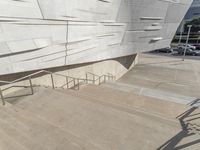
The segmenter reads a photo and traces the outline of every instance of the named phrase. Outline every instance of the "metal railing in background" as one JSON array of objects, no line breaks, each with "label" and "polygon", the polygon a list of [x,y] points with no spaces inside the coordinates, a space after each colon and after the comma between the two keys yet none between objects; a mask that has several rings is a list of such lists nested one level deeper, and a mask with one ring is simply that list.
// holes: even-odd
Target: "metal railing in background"
[{"label": "metal railing in background", "polygon": [[[33,77],[40,74],[45,73],[48,75],[50,75],[51,83],[51,85],[53,89],[57,88],[61,88],[68,87],[65,89],[75,89],[79,90],[80,88],[80,84],[83,82],[87,84],[89,84],[89,82],[92,82],[92,84],[96,84],[96,81],[98,81],[98,85],[100,85],[102,82],[105,83],[107,79],[108,80],[115,80],[115,76],[111,75],[112,74],[104,75],[100,75],[102,76],[96,75],[92,73],[87,72],[86,75],[86,79],[81,78],[77,78],[69,76],[67,76],[62,74],[54,73],[49,71],[43,70],[39,70],[41,71],[36,72],[18,79],[11,81],[4,81],[0,80],[0,83],[4,85],[11,85],[28,79],[29,83],[29,86],[12,86],[8,87],[4,89],[1,89],[0,87],[0,97],[2,101],[2,104],[5,105],[5,99],[10,98],[12,97],[5,97],[3,94],[4,91],[8,90],[13,87],[24,87],[28,88],[30,87],[31,92],[30,95],[33,95],[34,93],[34,86],[32,82]],[[54,76],[58,76],[66,78],[65,79],[65,83],[60,87],[56,87],[55,84],[55,80]],[[89,75],[92,76],[92,79],[89,78]],[[24,95],[19,95],[22,96],[26,96]],[[102,79],[103,77],[103,81]]]},{"label": "metal railing in background", "polygon": [[[104,75],[100,75],[102,76],[94,74],[89,72],[87,72],[86,75],[86,83],[88,83],[88,81],[92,81],[93,85],[94,83],[95,85],[98,80],[98,85],[102,84],[100,83],[104,83],[108,80],[111,81],[116,80],[115,76],[111,75],[112,74]],[[91,76],[92,79],[88,79],[91,78],[88,76]],[[103,77],[103,81],[102,79]]]}]

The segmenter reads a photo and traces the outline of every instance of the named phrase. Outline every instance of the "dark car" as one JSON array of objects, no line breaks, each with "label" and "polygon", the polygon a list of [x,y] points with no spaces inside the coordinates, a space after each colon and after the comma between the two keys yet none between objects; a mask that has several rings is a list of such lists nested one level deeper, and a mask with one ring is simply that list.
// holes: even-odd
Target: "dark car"
[{"label": "dark car", "polygon": [[196,47],[196,50],[200,50],[200,44],[194,44],[192,45]]},{"label": "dark car", "polygon": [[161,48],[163,49],[159,49],[155,50],[155,52],[159,52],[168,53],[173,53],[173,49],[171,48]]},{"label": "dark car", "polygon": [[[179,44],[177,48],[180,49],[185,49],[185,47],[188,49],[196,50],[196,46],[189,44]],[[187,46],[186,47],[186,45],[187,45]]]},{"label": "dark car", "polygon": [[[187,48],[185,54],[186,55],[199,56],[200,56],[200,51],[194,50]],[[184,49],[179,49],[178,54],[179,54],[183,55],[184,53]]]}]

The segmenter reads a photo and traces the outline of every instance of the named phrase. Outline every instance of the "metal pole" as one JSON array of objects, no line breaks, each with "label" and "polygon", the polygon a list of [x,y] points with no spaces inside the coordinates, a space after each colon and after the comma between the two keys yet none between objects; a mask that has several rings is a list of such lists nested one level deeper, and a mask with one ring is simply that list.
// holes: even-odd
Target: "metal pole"
[{"label": "metal pole", "polygon": [[79,81],[79,80],[80,79],[77,79],[78,83],[78,87],[77,85],[79,91],[80,88]]},{"label": "metal pole", "polygon": [[75,84],[75,79],[73,79],[74,86],[72,87],[75,87],[76,83]]},{"label": "metal pole", "polygon": [[68,78],[67,76],[66,79],[67,89],[69,89]]},{"label": "metal pole", "polygon": [[93,84],[95,84],[95,76],[93,74]]},{"label": "metal pole", "polygon": [[29,77],[29,80],[31,91],[32,96],[34,93],[34,91],[32,83],[31,77]]},{"label": "metal pole", "polygon": [[183,31],[184,22],[181,27],[181,30],[179,40],[178,45],[182,44],[181,43]]},{"label": "metal pole", "polygon": [[106,76],[104,74],[104,84],[106,81]]},{"label": "metal pole", "polygon": [[86,72],[86,84],[88,84],[88,76]]},{"label": "metal pole", "polygon": [[51,74],[52,87],[54,90],[55,88],[54,83],[53,74]]},{"label": "metal pole", "polygon": [[99,78],[99,86],[101,83],[101,75]]},{"label": "metal pole", "polygon": [[187,48],[189,37],[192,25],[188,25],[187,27],[189,28],[187,38],[184,52],[183,59],[182,58],[183,62],[185,60],[185,56]]},{"label": "metal pole", "polygon": [[0,96],[2,100],[2,104],[5,105],[5,102],[2,91],[0,88]]}]

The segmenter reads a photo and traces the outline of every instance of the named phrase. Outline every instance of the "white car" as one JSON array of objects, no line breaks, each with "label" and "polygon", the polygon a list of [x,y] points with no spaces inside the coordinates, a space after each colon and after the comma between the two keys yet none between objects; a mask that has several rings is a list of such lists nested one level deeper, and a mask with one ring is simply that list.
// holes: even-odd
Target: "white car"
[{"label": "white car", "polygon": [[178,44],[178,49],[185,49],[185,47],[190,48],[188,49],[196,50],[196,47],[189,44],[188,43],[186,47],[186,44],[180,44],[179,46]]}]

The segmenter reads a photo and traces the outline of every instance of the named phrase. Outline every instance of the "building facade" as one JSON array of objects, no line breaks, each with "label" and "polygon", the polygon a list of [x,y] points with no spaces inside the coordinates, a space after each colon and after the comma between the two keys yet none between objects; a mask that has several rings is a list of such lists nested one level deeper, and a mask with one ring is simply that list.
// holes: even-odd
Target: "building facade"
[{"label": "building facade", "polygon": [[191,6],[185,16],[181,23],[179,28],[178,31],[179,33],[180,31],[184,32],[184,30],[183,26],[188,22],[193,20],[194,19],[200,18],[200,0],[193,0],[193,2]]},{"label": "building facade", "polygon": [[61,66],[71,65],[110,59],[135,54],[139,52],[152,50],[169,46],[172,39],[181,21],[191,4],[191,0],[22,0],[0,0],[0,75],[10,74],[15,73]]}]

